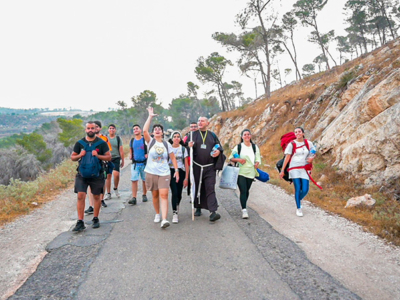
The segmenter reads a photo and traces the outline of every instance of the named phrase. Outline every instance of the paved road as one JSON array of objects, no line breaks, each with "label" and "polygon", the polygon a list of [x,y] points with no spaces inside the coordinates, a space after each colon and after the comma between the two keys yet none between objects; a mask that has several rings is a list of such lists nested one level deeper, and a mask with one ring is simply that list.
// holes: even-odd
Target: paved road
[{"label": "paved road", "polygon": [[[124,202],[130,198],[130,168],[125,168],[122,173],[121,198],[108,201],[109,206],[101,211],[100,217],[101,225],[100,229],[92,229],[89,225],[85,232],[76,235],[69,231],[61,234],[47,246],[49,253],[40,264],[36,271],[10,299],[360,299],[357,295],[346,289],[334,278],[310,262],[302,250],[293,242],[278,233],[265,221],[250,209],[250,219],[244,221],[240,217],[239,200],[234,192],[225,190],[217,190],[222,219],[214,223],[208,222],[208,211],[193,222],[191,218],[191,207],[185,195],[180,211],[180,222],[164,230],[153,222],[154,214],[150,192],[148,196],[150,201],[146,203],[139,201],[135,207]],[[84,220],[90,225],[91,216]]]}]

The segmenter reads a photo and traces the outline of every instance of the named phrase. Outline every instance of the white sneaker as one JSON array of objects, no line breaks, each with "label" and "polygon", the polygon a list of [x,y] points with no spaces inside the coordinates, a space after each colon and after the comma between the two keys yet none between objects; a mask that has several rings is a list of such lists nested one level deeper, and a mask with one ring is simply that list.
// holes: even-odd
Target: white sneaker
[{"label": "white sneaker", "polygon": [[111,193],[107,193],[104,197],[103,200],[110,200],[111,198]]},{"label": "white sneaker", "polygon": [[177,213],[173,213],[172,223],[173,223],[177,224],[178,222],[178,214]]},{"label": "white sneaker", "polygon": [[120,194],[118,190],[119,189],[114,189],[114,192],[118,199],[119,197],[120,199]]},{"label": "white sneaker", "polygon": [[242,209],[242,219],[248,219],[249,218],[248,214],[247,209]]},{"label": "white sneaker", "polygon": [[301,208],[296,210],[296,215],[300,217],[303,217],[303,214]]},{"label": "white sneaker", "polygon": [[154,223],[159,223],[161,221],[161,217],[160,214],[156,214],[154,219]]},{"label": "white sneaker", "polygon": [[165,220],[162,220],[161,224],[161,228],[166,228],[170,226],[170,224],[168,220],[164,219]]}]

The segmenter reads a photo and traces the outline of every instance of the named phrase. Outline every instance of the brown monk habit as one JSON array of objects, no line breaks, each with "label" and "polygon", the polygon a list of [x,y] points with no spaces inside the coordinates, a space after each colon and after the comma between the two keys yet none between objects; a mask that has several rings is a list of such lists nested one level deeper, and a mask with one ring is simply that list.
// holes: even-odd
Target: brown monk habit
[{"label": "brown monk habit", "polygon": [[[193,132],[193,139],[194,143],[193,150],[193,173],[195,180],[194,208],[199,208],[206,209],[212,212],[217,211],[218,207],[218,204],[215,193],[216,173],[214,166],[215,159],[210,154],[215,144],[221,144],[215,134],[213,134],[208,130],[203,132],[197,131]],[[196,164],[204,166],[203,170],[200,194],[200,204],[197,197],[198,193],[198,189],[200,182],[201,167]],[[222,147],[220,147],[219,151],[223,151]]]}]

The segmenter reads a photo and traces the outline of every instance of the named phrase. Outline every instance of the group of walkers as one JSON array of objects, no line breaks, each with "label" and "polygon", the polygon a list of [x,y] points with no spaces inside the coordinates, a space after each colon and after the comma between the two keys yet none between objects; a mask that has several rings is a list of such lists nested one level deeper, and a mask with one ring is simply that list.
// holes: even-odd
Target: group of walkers
[{"label": "group of walkers", "polygon": [[[209,219],[212,223],[222,218],[218,211],[218,202],[215,191],[217,169],[221,170],[225,160],[224,151],[216,134],[208,129],[208,118],[202,117],[190,124],[190,131],[184,138],[179,131],[173,131],[168,142],[164,140],[164,127],[160,124],[154,124],[150,132],[152,120],[157,115],[149,106],[147,119],[142,130],[139,124],[133,125],[133,137],[130,142],[132,196],[128,203],[132,205],[137,205],[139,179],[142,180],[142,202],[147,202],[147,191],[151,192],[155,214],[154,223],[160,223],[161,229],[171,226],[167,218],[169,193],[171,189],[172,223],[178,223],[179,208],[184,188],[187,188],[192,204],[195,209],[194,216],[202,216],[202,209],[210,212]],[[93,214],[92,228],[100,227],[99,217],[100,205],[107,206],[105,200],[111,199],[111,177],[114,176],[114,194],[119,198],[118,186],[120,178],[120,170],[124,165],[124,155],[121,138],[116,135],[116,125],[110,124],[108,128],[109,137],[101,135],[101,122],[86,122],[86,136],[75,144],[71,157],[72,161],[79,161],[75,183],[75,191],[78,195],[77,207],[78,221],[73,231],[79,232],[85,229],[84,214]],[[257,174],[257,169],[261,163],[260,148],[252,142],[250,130],[246,129],[241,132],[241,142],[233,148],[229,160],[240,167],[237,182],[240,193],[240,202],[243,220],[249,218],[247,207],[250,189]],[[310,143],[304,139],[304,130],[300,127],[295,129],[296,140],[288,146],[285,152],[284,168],[289,165],[289,177],[294,181],[297,215],[302,217],[301,201],[309,191],[308,174],[301,166],[312,162],[313,158],[309,156]],[[89,196],[90,207],[85,211],[85,198]],[[281,179],[284,173],[280,173]]]}]

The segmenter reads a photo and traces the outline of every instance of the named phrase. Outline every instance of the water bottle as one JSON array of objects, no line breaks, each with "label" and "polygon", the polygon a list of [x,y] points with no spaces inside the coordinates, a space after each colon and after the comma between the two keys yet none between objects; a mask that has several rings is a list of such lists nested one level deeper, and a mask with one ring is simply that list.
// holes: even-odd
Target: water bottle
[{"label": "water bottle", "polygon": [[316,153],[316,149],[314,145],[310,150],[309,158],[310,157],[312,158],[315,157]]},{"label": "water bottle", "polygon": [[219,145],[217,143],[212,149],[211,153],[210,154],[212,157],[214,155],[215,151],[219,149]]},{"label": "water bottle", "polygon": [[[236,158],[240,158],[240,156],[237,152],[233,152],[233,157]],[[238,162],[236,163],[236,167],[237,165],[242,166],[242,164]]]}]

